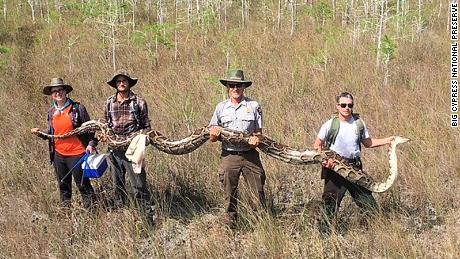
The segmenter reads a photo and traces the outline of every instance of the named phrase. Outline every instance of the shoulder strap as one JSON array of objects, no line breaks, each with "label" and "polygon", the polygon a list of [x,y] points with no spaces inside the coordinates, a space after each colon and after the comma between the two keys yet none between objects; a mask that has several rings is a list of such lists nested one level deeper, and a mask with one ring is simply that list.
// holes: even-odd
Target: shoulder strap
[{"label": "shoulder strap", "polygon": [[131,102],[131,109],[135,118],[138,128],[141,124],[140,111],[139,103],[138,105],[139,99],[138,101],[138,97],[136,94],[136,100]]},{"label": "shoulder strap", "polygon": [[106,101],[106,109],[107,115],[106,113],[107,122],[109,127],[113,127],[111,112],[112,110],[112,104],[115,97],[115,95],[113,95],[109,97],[108,98]]},{"label": "shoulder strap", "polygon": [[336,113],[332,117],[331,127],[327,133],[326,138],[326,148],[329,148],[333,143],[334,145],[340,126],[340,121]]},{"label": "shoulder strap", "polygon": [[359,114],[357,113],[352,113],[353,117],[357,126],[358,132],[358,144],[360,145],[361,142],[364,136],[364,123],[362,119],[361,119]]},{"label": "shoulder strap", "polygon": [[81,126],[80,110],[80,106],[79,102],[74,102],[72,103],[71,114],[72,123],[74,127],[75,128]]}]

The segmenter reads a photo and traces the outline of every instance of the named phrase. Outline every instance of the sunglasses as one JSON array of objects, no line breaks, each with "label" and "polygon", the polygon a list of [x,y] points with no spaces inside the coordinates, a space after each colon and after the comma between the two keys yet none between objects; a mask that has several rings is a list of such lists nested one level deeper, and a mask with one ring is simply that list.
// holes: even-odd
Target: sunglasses
[{"label": "sunglasses", "polygon": [[240,89],[246,87],[242,84],[227,84],[227,87],[232,88],[236,88]]},{"label": "sunglasses", "polygon": [[347,103],[341,103],[339,104],[341,108],[346,108],[348,105],[348,108],[352,109],[354,105],[353,103],[345,104]]},{"label": "sunglasses", "polygon": [[64,88],[60,88],[58,89],[54,89],[50,91],[52,94],[60,92],[64,90]]}]

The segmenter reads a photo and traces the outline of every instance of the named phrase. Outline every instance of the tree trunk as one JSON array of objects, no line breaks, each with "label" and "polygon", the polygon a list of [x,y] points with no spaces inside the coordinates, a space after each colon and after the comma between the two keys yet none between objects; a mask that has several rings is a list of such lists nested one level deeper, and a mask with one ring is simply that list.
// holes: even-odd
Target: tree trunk
[{"label": "tree trunk", "polygon": [[178,0],[174,0],[175,18],[175,24],[176,26],[174,27],[174,60],[177,61],[178,53],[178,34],[177,30],[176,25],[177,26],[178,22]]},{"label": "tree trunk", "polygon": [[31,12],[32,20],[35,24],[35,15],[34,2],[33,0],[29,0],[27,1],[31,9]]},{"label": "tree trunk", "polygon": [[3,2],[3,12],[4,20],[6,23],[7,19],[7,1],[5,0]]},{"label": "tree trunk", "polygon": [[379,28],[377,36],[377,48],[376,63],[376,67],[379,67],[380,60],[380,56],[381,40],[383,31],[384,23],[384,6],[386,0],[381,0],[381,8],[380,17]]},{"label": "tree trunk", "polygon": [[245,0],[241,0],[241,26],[244,30],[245,26]]},{"label": "tree trunk", "polygon": [[277,24],[277,28],[279,32],[281,25],[281,0],[278,0],[278,11]]},{"label": "tree trunk", "polygon": [[112,24],[111,27],[111,32],[112,50],[112,62],[113,70],[115,73],[116,69],[116,37],[115,24]]},{"label": "tree trunk", "polygon": [[291,31],[290,35],[292,36],[294,33],[296,25],[296,2],[295,0],[291,0]]}]

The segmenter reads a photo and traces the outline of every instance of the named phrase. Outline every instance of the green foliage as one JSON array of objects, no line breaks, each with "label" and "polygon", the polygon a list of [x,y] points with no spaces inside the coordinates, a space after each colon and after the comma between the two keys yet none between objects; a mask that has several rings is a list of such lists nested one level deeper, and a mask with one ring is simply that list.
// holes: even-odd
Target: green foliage
[{"label": "green foliage", "polygon": [[394,40],[389,37],[388,35],[384,35],[384,36],[381,43],[381,53],[384,59],[384,60],[389,61],[395,58],[395,54],[397,46]]},{"label": "green foliage", "polygon": [[104,13],[104,6],[106,6],[100,2],[102,1],[91,0],[86,2],[81,5],[81,10],[84,16],[84,18],[96,18],[100,16]]},{"label": "green foliage", "polygon": [[0,45],[0,68],[1,70],[6,69],[9,62],[8,63],[8,58],[10,53],[12,49],[11,48],[6,46]]},{"label": "green foliage", "polygon": [[139,47],[144,46],[147,40],[146,37],[147,39],[146,33],[142,31],[134,31],[131,39],[135,46]]},{"label": "green foliage", "polygon": [[306,8],[305,11],[309,16],[313,17],[317,24],[322,23],[323,23],[323,25],[326,20],[330,20],[333,16],[333,12],[332,8],[328,3],[328,2],[324,0],[320,0],[319,2],[314,4],[313,6],[309,7]]},{"label": "green foliage", "polygon": [[7,54],[11,52],[11,48],[4,46],[0,45],[0,54]]},{"label": "green foliage", "polygon": [[211,8],[206,8],[203,12],[202,16],[203,20],[204,27],[206,31],[207,32],[215,28],[216,28],[217,22],[217,13]]},{"label": "green foliage", "polygon": [[152,43],[156,41],[160,44],[168,48],[169,49],[174,47],[173,41],[168,38],[168,34],[173,31],[177,26],[173,24],[154,24],[152,25],[146,25],[143,29],[134,32],[131,39],[134,44],[138,47],[144,46],[148,42]]},{"label": "green foliage", "polygon": [[312,56],[309,63],[314,67],[320,70],[325,70],[328,62],[329,56],[326,49],[320,49],[317,53]]}]

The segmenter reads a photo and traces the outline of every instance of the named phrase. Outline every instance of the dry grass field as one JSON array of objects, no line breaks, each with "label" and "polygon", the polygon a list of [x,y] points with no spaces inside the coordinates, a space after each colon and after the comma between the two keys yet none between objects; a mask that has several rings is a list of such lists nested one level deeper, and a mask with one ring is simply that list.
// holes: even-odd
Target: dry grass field
[{"label": "dry grass field", "polygon": [[[151,1],[105,0],[15,1],[3,0],[0,24],[0,258],[255,258],[457,258],[460,253],[460,187],[459,130],[450,127],[450,68],[449,7],[447,1],[421,0],[305,0],[275,1],[185,0]],[[330,236],[321,235],[317,225],[322,188],[319,165],[295,166],[261,155],[267,174],[266,189],[269,211],[259,219],[242,202],[240,208],[242,220],[233,234],[222,223],[223,192],[217,176],[220,143],[207,143],[190,155],[170,156],[148,146],[147,160],[148,181],[158,208],[160,223],[153,231],[144,226],[134,207],[108,212],[102,204],[96,213],[89,213],[80,206],[80,195],[74,190],[72,212],[67,216],[59,210],[59,195],[53,170],[48,161],[47,143],[29,134],[32,127],[45,128],[47,110],[51,103],[41,90],[54,77],[61,76],[75,88],[70,97],[85,104],[94,119],[102,116],[105,100],[114,91],[105,83],[118,68],[125,68],[140,80],[133,90],[147,100],[153,127],[172,139],[184,138],[194,129],[208,124],[216,104],[226,96],[219,82],[229,68],[242,68],[253,84],[245,93],[262,104],[264,116],[264,133],[283,143],[299,148],[311,148],[320,126],[334,111],[334,96],[342,91],[349,91],[355,95],[356,107],[374,137],[400,135],[413,140],[398,147],[399,174],[395,184],[386,192],[374,195],[383,211],[367,225],[363,225],[358,208],[347,195],[339,212],[340,224]],[[364,168],[376,178],[383,179],[388,175],[388,159],[386,148],[364,150]],[[93,182],[102,200],[110,196],[111,175],[108,171],[102,179]],[[107,149],[102,143],[98,148],[103,152]]]}]

